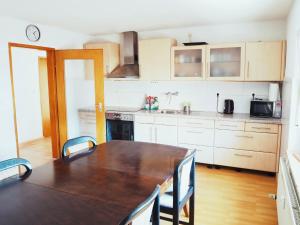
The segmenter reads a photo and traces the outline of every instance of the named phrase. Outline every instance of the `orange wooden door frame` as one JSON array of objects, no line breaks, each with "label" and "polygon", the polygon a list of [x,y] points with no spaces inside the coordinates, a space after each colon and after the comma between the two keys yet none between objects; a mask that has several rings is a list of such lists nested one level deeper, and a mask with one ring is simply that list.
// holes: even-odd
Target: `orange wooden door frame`
[{"label": "orange wooden door frame", "polygon": [[50,112],[51,128],[52,154],[53,158],[60,158],[59,130],[58,115],[57,92],[57,82],[55,70],[55,49],[47,47],[31,45],[15,43],[8,43],[9,56],[10,70],[11,84],[13,100],[14,122],[16,139],[17,153],[18,157],[20,154],[19,149],[18,130],[17,126],[16,109],[15,93],[14,86],[12,56],[12,49],[13,47],[33,49],[46,51],[47,59],[48,83]]},{"label": "orange wooden door frame", "polygon": [[[65,60],[94,60],[94,66],[95,100],[96,122],[96,129],[97,142],[101,143],[105,142],[105,121],[104,98],[104,82],[103,59],[103,49],[81,49],[75,50],[55,50],[56,60],[56,66],[57,86],[58,108],[59,125],[60,143],[61,148],[65,142],[68,138],[67,127],[67,117],[65,85]],[[102,105],[102,110],[98,110],[97,106],[100,102]]]}]

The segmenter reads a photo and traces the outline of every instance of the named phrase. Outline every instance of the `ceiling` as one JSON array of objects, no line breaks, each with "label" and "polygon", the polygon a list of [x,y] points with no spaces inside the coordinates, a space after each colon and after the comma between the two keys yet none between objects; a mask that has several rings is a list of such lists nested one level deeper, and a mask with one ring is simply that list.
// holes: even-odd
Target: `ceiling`
[{"label": "ceiling", "polygon": [[168,28],[190,26],[233,23],[237,23],[286,19],[291,4],[293,0],[125,0],[50,0],[46,1],[40,0],[28,0],[24,1],[16,0],[10,0],[1,3],[0,14],[20,19],[24,19],[32,22],[56,26],[70,30],[91,35],[120,32],[130,30],[143,31],[147,30]]}]

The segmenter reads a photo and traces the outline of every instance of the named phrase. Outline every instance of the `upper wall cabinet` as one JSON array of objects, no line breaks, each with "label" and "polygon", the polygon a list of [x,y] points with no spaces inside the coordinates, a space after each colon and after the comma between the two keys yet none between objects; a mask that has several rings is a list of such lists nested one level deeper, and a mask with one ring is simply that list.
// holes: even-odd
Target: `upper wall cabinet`
[{"label": "upper wall cabinet", "polygon": [[176,40],[172,39],[165,38],[161,39],[155,39],[139,40],[139,60],[140,80],[170,80],[171,76],[171,47],[176,45]]},{"label": "upper wall cabinet", "polygon": [[239,43],[237,44],[211,45],[207,45],[207,63],[206,67],[207,73],[207,80],[224,80],[235,81],[244,80],[245,50],[245,43]]},{"label": "upper wall cabinet", "polygon": [[275,41],[273,42],[252,42],[246,43],[246,61],[245,80],[254,81],[279,81],[283,80],[284,69],[285,59],[285,52],[284,54],[285,46],[285,42],[281,41]]},{"label": "upper wall cabinet", "polygon": [[[104,68],[104,74],[105,76],[111,72],[118,66],[120,62],[119,51],[119,44],[115,43],[109,43],[88,43],[84,44],[84,48],[87,49],[103,49]],[[87,61],[85,63],[86,79],[93,79],[93,61]]]},{"label": "upper wall cabinet", "polygon": [[205,46],[176,46],[178,47],[173,47],[171,51],[171,79],[176,80],[202,80],[204,79],[205,69]]}]

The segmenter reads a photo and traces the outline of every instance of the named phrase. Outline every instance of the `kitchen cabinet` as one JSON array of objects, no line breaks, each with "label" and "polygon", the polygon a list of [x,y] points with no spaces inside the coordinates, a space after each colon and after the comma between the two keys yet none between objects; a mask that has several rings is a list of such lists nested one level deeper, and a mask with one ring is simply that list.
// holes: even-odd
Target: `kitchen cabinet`
[{"label": "kitchen cabinet", "polygon": [[[216,126],[215,134],[214,153],[214,163],[218,165],[228,166],[249,169],[273,172],[277,171],[278,160],[280,148],[281,132],[281,127],[277,124],[272,124],[254,123],[246,122],[244,126],[244,130],[236,130],[232,130],[232,126],[226,127]],[[242,127],[241,125],[236,127]]]},{"label": "kitchen cabinet", "polygon": [[176,40],[167,38],[162,38],[160,39],[148,39],[139,41],[139,62],[140,80],[171,80],[171,47],[176,45]]},{"label": "kitchen cabinet", "polygon": [[205,46],[175,46],[177,47],[172,47],[171,52],[171,79],[176,80],[203,80],[205,77],[205,50],[206,50]]},{"label": "kitchen cabinet", "polygon": [[177,126],[159,125],[154,125],[155,133],[154,131],[155,137],[155,143],[160,144],[170,145],[177,146]]},{"label": "kitchen cabinet", "polygon": [[238,43],[234,44],[230,44],[208,45],[207,48],[207,61],[206,65],[207,77],[208,80],[223,80],[236,81],[240,81],[244,80],[245,53],[245,43]]},{"label": "kitchen cabinet", "polygon": [[[104,68],[103,66],[105,76],[110,73],[120,64],[119,49],[119,44],[115,43],[111,43],[110,42],[106,43],[88,43],[84,44],[84,48],[87,49],[103,49],[103,58]],[[85,65],[85,67],[86,79],[91,80],[93,79],[94,72],[93,71],[93,61],[86,60]]]},{"label": "kitchen cabinet", "polygon": [[275,41],[273,42],[252,42],[246,43],[246,70],[245,80],[254,81],[282,81],[283,79],[285,59],[285,43],[282,41]]},{"label": "kitchen cabinet", "polygon": [[155,143],[153,132],[153,126],[152,124],[136,123],[134,125],[134,137],[135,141],[146,142],[151,143]]},{"label": "kitchen cabinet", "polygon": [[179,146],[187,148],[191,150],[196,150],[195,162],[202,163],[213,164],[213,155],[214,133],[214,120],[207,120],[196,118],[178,118],[178,142]]},{"label": "kitchen cabinet", "polygon": [[135,141],[147,142],[152,143],[163,144],[177,146],[177,118],[167,117],[140,116],[135,116],[135,121],[134,125],[135,133]]}]

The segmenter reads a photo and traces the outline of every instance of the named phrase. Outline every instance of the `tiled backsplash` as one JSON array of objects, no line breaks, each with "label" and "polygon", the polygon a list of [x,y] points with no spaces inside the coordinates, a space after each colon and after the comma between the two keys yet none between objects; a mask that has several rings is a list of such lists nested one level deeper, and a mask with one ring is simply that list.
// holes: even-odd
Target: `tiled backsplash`
[{"label": "tiled backsplash", "polygon": [[[220,93],[220,99],[219,110],[222,111],[224,99],[230,98],[234,100],[235,106],[235,112],[242,113],[249,113],[250,107],[250,101],[252,97],[252,93],[255,93],[257,97],[264,98],[268,98],[269,83],[233,82],[196,81],[157,81],[153,82],[143,81],[111,81],[105,80],[105,106],[112,106],[142,107],[145,95],[151,95],[158,96],[160,105],[160,109],[182,109],[182,102],[191,102],[191,110],[208,111],[216,111],[216,94]],[[179,92],[178,96],[172,96],[171,102],[165,94],[167,92],[175,92]]]}]

